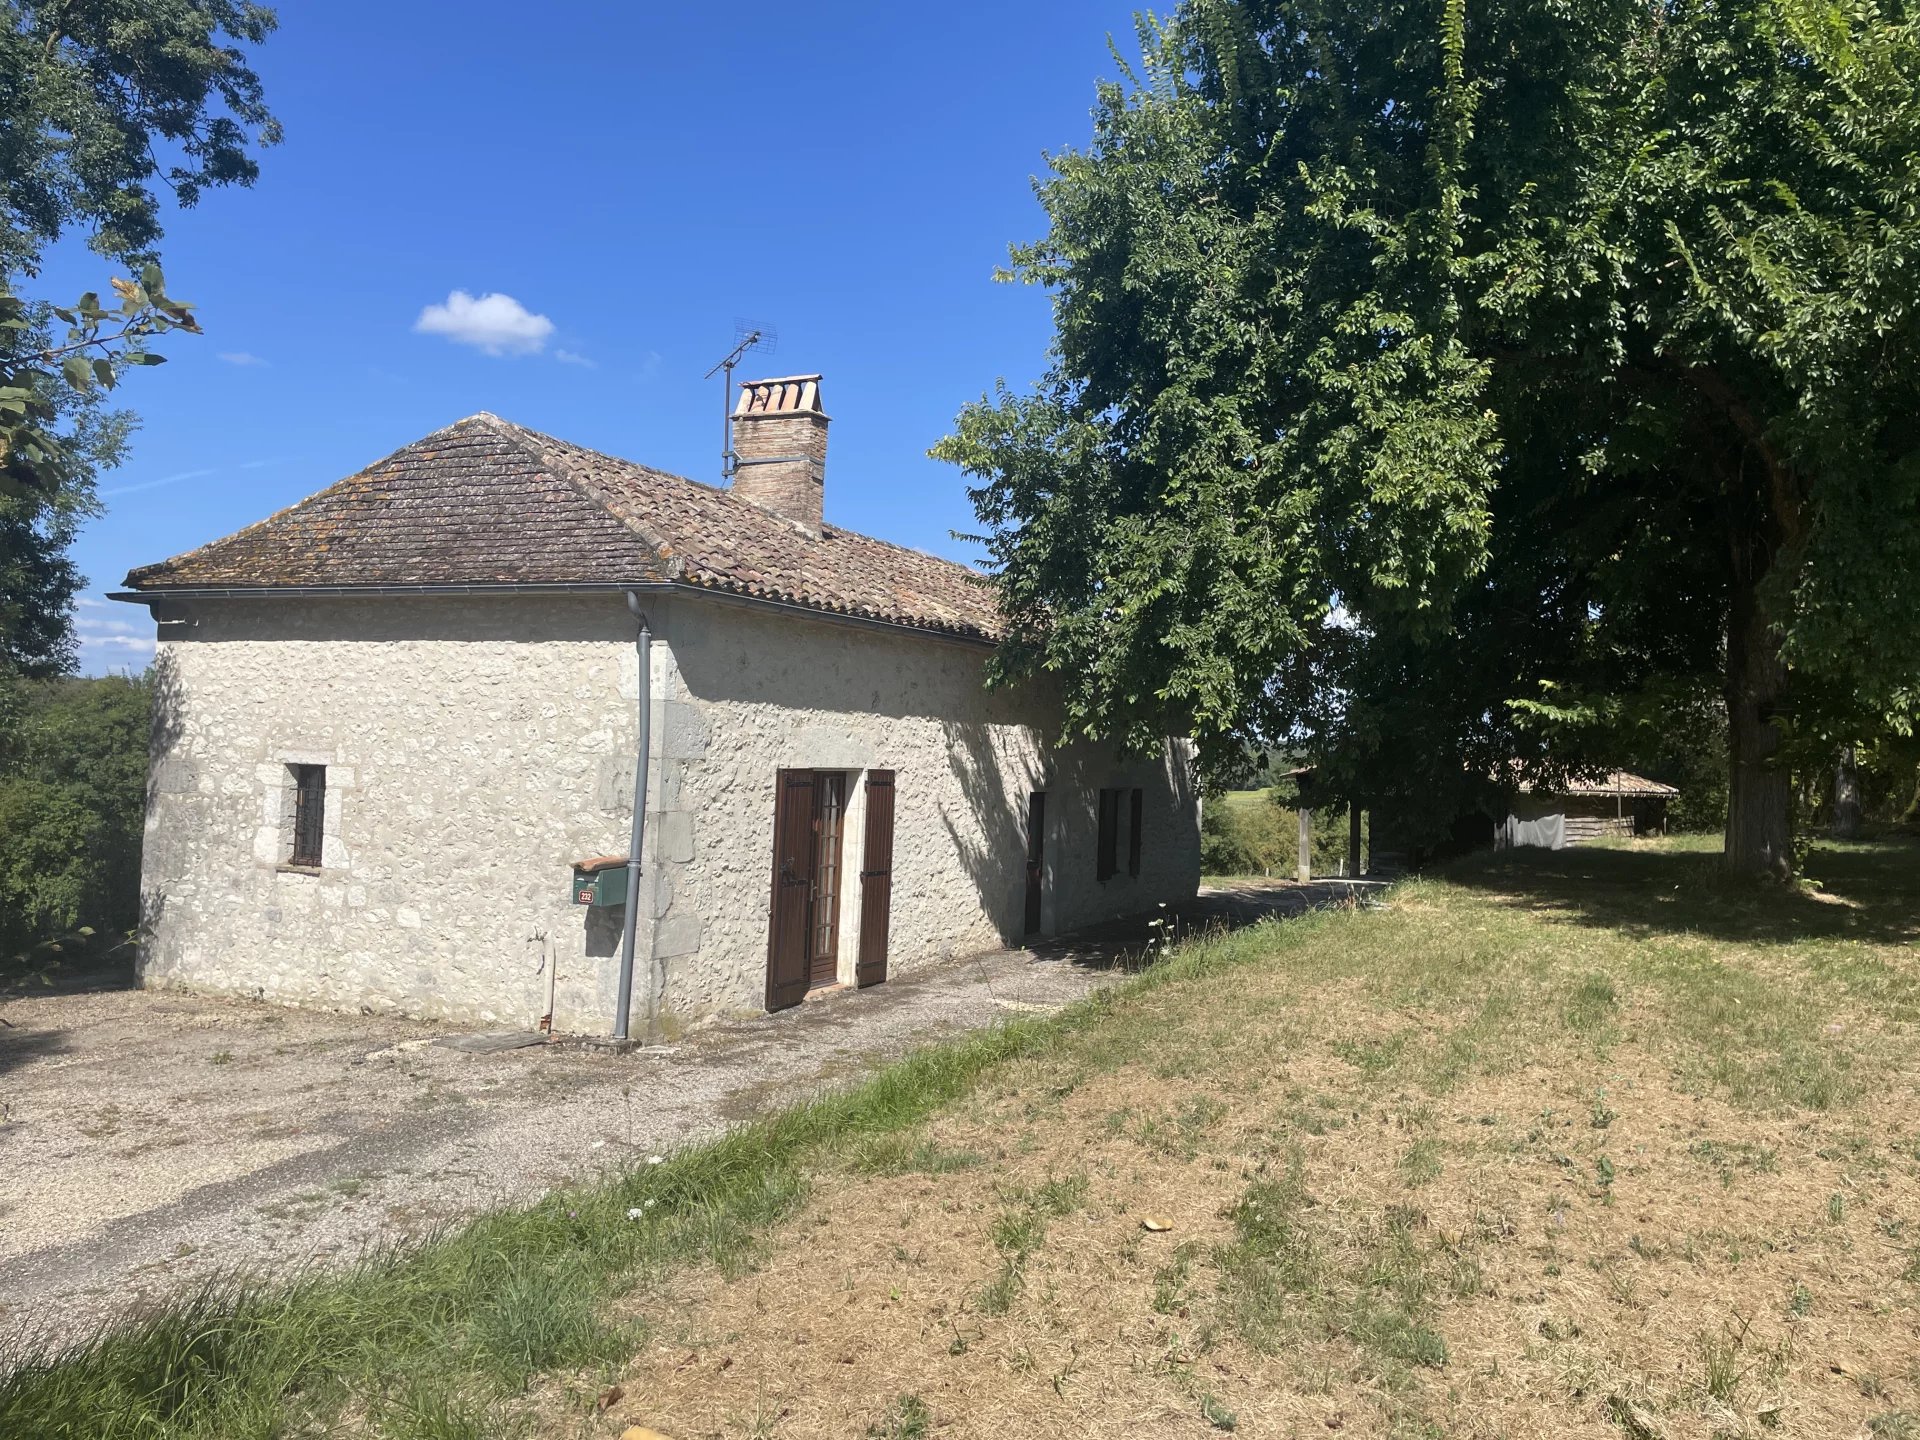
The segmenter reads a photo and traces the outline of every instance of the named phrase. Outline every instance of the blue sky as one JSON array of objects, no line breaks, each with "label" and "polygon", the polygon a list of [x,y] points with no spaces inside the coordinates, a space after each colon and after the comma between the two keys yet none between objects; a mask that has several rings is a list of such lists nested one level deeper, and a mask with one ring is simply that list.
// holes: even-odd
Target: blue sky
[{"label": "blue sky", "polygon": [[[170,291],[197,304],[207,335],[170,341],[167,365],[135,374],[121,393],[143,420],[127,464],[101,481],[106,514],[89,525],[76,551],[90,585],[78,615],[87,672],[145,663],[152,633],[143,611],[101,600],[130,567],[176,554],[273,512],[456,418],[481,410],[711,483],[718,474],[719,383],[700,378],[731,344],[736,316],[776,326],[778,351],[747,360],[749,372],[821,372],[831,429],[826,505],[830,522],[962,559],[969,549],[949,535],[973,526],[959,473],[924,457],[963,403],[1002,378],[1023,386],[1041,371],[1049,330],[1045,292],[991,282],[1009,244],[1043,228],[1030,185],[1046,151],[1087,142],[1096,79],[1116,77],[1108,35],[1132,53],[1132,5],[1079,0],[942,6],[817,3],[801,6],[325,2],[281,5],[281,28],[255,59],[286,135],[252,190],[209,193],[197,209],[171,216],[164,251]],[[105,263],[69,245],[50,264],[37,291],[59,299],[105,284]],[[513,297],[446,320],[438,334],[415,326],[456,292]]]}]

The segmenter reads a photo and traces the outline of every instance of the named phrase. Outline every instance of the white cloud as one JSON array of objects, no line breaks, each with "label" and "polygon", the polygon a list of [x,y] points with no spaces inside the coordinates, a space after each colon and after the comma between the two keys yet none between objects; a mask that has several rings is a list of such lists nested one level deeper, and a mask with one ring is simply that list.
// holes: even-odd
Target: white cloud
[{"label": "white cloud", "polygon": [[156,648],[153,624],[142,615],[138,620],[108,619],[84,612],[110,609],[136,616],[141,615],[137,609],[82,597],[77,603],[84,610],[75,617],[74,632],[79,644],[80,670],[88,674],[99,674],[118,669],[141,669],[153,658]]},{"label": "white cloud", "polygon": [[201,468],[182,472],[152,480],[109,488],[99,491],[100,498],[110,498],[169,486],[214,475],[220,472],[217,468]]},{"label": "white cloud", "polygon": [[490,356],[540,353],[556,327],[548,317],[528,311],[516,298],[500,293],[489,293],[476,297],[463,290],[453,290],[444,304],[430,304],[422,310],[413,328],[419,333],[440,335],[458,343],[474,346]]},{"label": "white cloud", "polygon": [[584,355],[568,349],[561,348],[554,351],[554,359],[562,363],[589,368],[597,368],[596,362]]},{"label": "white cloud", "polygon": [[218,353],[217,358],[232,365],[243,367],[265,367],[270,363],[263,358],[246,351],[224,351]]}]

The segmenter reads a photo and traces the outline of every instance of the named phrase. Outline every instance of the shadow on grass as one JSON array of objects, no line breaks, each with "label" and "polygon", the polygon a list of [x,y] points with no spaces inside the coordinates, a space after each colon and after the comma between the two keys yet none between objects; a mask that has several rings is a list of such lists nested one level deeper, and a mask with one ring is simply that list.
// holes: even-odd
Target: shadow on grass
[{"label": "shadow on grass", "polygon": [[1024,947],[1038,959],[1066,962],[1097,971],[1137,971],[1172,945],[1190,939],[1229,932],[1272,919],[1285,918],[1384,890],[1384,881],[1324,879],[1305,885],[1249,877],[1245,881],[1207,882],[1201,895],[1050,937],[1028,937]]},{"label": "shadow on grass", "polygon": [[1680,849],[1579,847],[1558,851],[1527,848],[1475,855],[1450,864],[1439,873],[1454,884],[1497,893],[1530,911],[1633,934],[1693,934],[1730,942],[1781,944],[1825,940],[1897,945],[1920,938],[1920,842],[1908,838],[1849,844],[1822,842],[1807,857],[1806,876],[1819,888],[1781,887],[1726,875],[1718,852]]}]

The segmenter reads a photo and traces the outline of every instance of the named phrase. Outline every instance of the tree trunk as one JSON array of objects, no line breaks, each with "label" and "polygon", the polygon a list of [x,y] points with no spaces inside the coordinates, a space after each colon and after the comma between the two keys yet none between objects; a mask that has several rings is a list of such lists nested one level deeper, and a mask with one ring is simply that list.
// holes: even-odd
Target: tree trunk
[{"label": "tree trunk", "polygon": [[1835,839],[1850,840],[1858,838],[1862,819],[1854,745],[1848,744],[1841,747],[1835,769],[1831,833]]},{"label": "tree trunk", "polygon": [[1730,783],[1724,864],[1733,872],[1787,880],[1792,874],[1791,793],[1789,773],[1776,759],[1782,739],[1775,718],[1786,695],[1787,675],[1777,635],[1761,609],[1755,580],[1744,575],[1736,578],[1729,608],[1726,699],[1729,727]]}]

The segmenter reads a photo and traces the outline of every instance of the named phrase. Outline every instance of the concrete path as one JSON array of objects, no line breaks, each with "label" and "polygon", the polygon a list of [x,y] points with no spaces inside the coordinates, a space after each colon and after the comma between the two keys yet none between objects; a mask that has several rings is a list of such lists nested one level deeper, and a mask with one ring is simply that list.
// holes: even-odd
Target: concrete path
[{"label": "concrete path", "polygon": [[[487,1052],[450,1047],[444,1029],[411,1022],[326,1014],[173,992],[112,989],[8,1001],[0,1034],[0,1331],[69,1340],[216,1274],[338,1259],[631,1162],[859,1074],[928,1041],[1016,1015],[1054,1010],[1117,978],[1145,935],[1137,921],[1023,950],[944,963],[865,991],[832,993],[786,1013],[704,1027],[669,1053],[604,1054],[552,1044]],[[1182,927],[1240,924],[1347,895],[1347,881],[1310,886],[1256,885],[1208,891],[1179,917]]]}]

